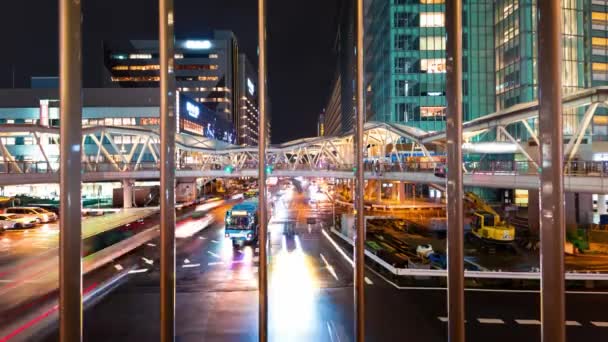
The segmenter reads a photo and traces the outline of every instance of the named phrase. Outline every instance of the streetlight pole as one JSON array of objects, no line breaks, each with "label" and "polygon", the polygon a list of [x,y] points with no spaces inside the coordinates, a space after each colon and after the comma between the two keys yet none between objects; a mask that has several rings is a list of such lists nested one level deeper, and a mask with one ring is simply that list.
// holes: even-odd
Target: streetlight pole
[{"label": "streetlight pole", "polygon": [[259,206],[259,254],[258,284],[259,288],[259,341],[264,342],[268,340],[268,308],[267,245],[268,236],[267,231],[267,202],[265,165],[266,159],[266,69],[266,0],[258,0],[258,36],[259,52],[258,61],[259,65],[258,86],[259,117],[258,124],[258,155],[259,159],[258,166]]},{"label": "streetlight pole", "polygon": [[81,5],[80,1],[59,0],[60,46],[59,45],[60,72],[60,211],[59,290],[60,342],[82,341],[82,254],[81,207],[81,153],[82,131],[81,125],[82,111],[82,74]]},{"label": "streetlight pole", "polygon": [[561,2],[557,0],[543,0],[537,2],[538,14],[538,59],[543,62],[538,64],[539,90],[539,133],[541,156],[540,192],[541,280],[541,339],[545,342],[565,342],[565,308],[564,257],[565,225],[563,172],[562,93],[562,63],[562,40],[561,27],[562,23]]},{"label": "streetlight pole", "polygon": [[356,226],[354,259],[355,263],[354,280],[355,334],[355,341],[360,342],[365,340],[365,266],[364,250],[365,246],[364,199],[364,185],[363,144],[365,113],[364,92],[364,20],[363,15],[364,7],[363,0],[356,0],[355,18],[356,28],[356,127],[355,150],[356,175],[354,207],[356,211]]},{"label": "streetlight pole", "polygon": [[446,86],[447,106],[446,135],[447,141],[447,163],[448,167],[447,178],[447,220],[449,224],[447,236],[448,252],[448,337],[451,342],[465,342],[464,315],[464,264],[463,257],[464,224],[462,158],[462,58],[462,0],[448,0],[446,3],[447,63]]},{"label": "streetlight pole", "polygon": [[174,341],[175,331],[175,293],[176,289],[175,228],[175,139],[176,129],[175,96],[174,55],[174,0],[159,0],[159,40],[160,62],[160,104],[161,138],[160,145],[161,151],[160,155],[161,221],[160,225],[161,237],[160,277],[161,341],[166,342]]}]

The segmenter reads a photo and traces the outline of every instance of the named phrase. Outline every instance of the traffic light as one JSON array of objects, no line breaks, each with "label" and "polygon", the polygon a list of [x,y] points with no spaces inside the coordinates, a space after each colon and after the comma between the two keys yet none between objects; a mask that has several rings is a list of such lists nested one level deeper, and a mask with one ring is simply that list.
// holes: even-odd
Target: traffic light
[{"label": "traffic light", "polygon": [[265,170],[266,174],[268,174],[268,175],[272,173],[273,169],[272,165],[266,165]]}]

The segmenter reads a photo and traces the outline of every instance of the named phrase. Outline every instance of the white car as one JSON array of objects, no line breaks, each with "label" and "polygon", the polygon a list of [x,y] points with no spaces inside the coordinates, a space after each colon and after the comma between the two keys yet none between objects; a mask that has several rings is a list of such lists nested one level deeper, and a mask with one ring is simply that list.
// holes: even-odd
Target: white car
[{"label": "white car", "polygon": [[31,218],[37,222],[35,223],[46,223],[53,222],[57,220],[57,215],[54,213],[38,207],[13,207],[5,209],[5,213],[10,214],[18,214],[26,217]]},{"label": "white car", "polygon": [[20,215],[14,214],[0,214],[0,231],[10,229],[14,229],[29,228],[35,225],[36,221],[26,217]]}]

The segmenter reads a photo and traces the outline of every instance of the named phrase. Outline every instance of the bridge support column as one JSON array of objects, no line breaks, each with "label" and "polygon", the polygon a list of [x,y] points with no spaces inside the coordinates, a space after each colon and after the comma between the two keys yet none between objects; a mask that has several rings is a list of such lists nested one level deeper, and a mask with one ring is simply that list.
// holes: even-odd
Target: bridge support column
[{"label": "bridge support column", "polygon": [[134,181],[130,179],[126,179],[122,181],[123,195],[123,208],[127,209],[133,207],[133,193]]},{"label": "bridge support column", "polygon": [[606,214],[607,209],[606,202],[606,195],[602,194],[598,194],[597,197],[597,202],[598,214]]},{"label": "bridge support column", "polygon": [[540,215],[539,194],[539,190],[528,190],[528,208],[527,213],[529,229],[535,235],[539,235],[540,223]]},{"label": "bridge support column", "polygon": [[400,202],[404,202],[406,198],[405,182],[399,182],[395,185],[397,185],[397,200]]},{"label": "bridge support column", "polygon": [[581,193],[575,193],[567,192],[565,194],[566,222],[567,228],[573,228],[583,224],[588,224],[593,222],[593,200],[591,194]]}]

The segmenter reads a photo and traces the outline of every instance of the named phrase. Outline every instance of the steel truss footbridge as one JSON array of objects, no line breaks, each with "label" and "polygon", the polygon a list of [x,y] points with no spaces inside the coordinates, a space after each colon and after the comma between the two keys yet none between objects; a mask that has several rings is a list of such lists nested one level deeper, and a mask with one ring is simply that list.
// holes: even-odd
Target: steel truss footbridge
[{"label": "steel truss footbridge", "polygon": [[[526,158],[522,161],[483,162],[469,162],[464,164],[464,184],[498,188],[538,189],[539,183],[538,147],[537,127],[538,101],[514,106],[465,123],[464,128],[465,152],[474,154],[519,153]],[[83,182],[114,181],[129,179],[150,180],[159,178],[159,131],[154,129],[110,126],[83,127],[82,145],[73,147],[82,150]],[[364,143],[367,160],[380,160],[379,164],[367,163],[365,178],[433,184],[440,187],[446,180],[435,175],[434,169],[437,165],[433,162],[415,163],[402,162],[400,156],[405,150],[429,157],[441,152],[445,143],[445,131],[430,132],[400,124],[369,122],[365,125]],[[58,155],[60,138],[58,128],[29,125],[0,125],[0,185],[50,183],[58,183],[59,161]],[[268,147],[264,162],[274,177],[316,177],[353,178],[353,133],[338,136],[304,138]],[[565,189],[572,192],[608,193],[608,165],[604,162],[580,161],[575,158],[585,137],[590,137],[589,130],[593,117],[601,107],[608,108],[608,87],[598,87],[585,90],[563,97],[564,112],[580,113],[574,121],[564,125],[571,130],[571,136],[565,147]],[[176,138],[177,148],[177,178],[256,177],[259,158],[257,147],[244,147],[227,144],[213,139],[180,133]],[[30,144],[17,146],[6,143],[14,137],[25,137]],[[522,140],[514,131],[527,132]]]}]

